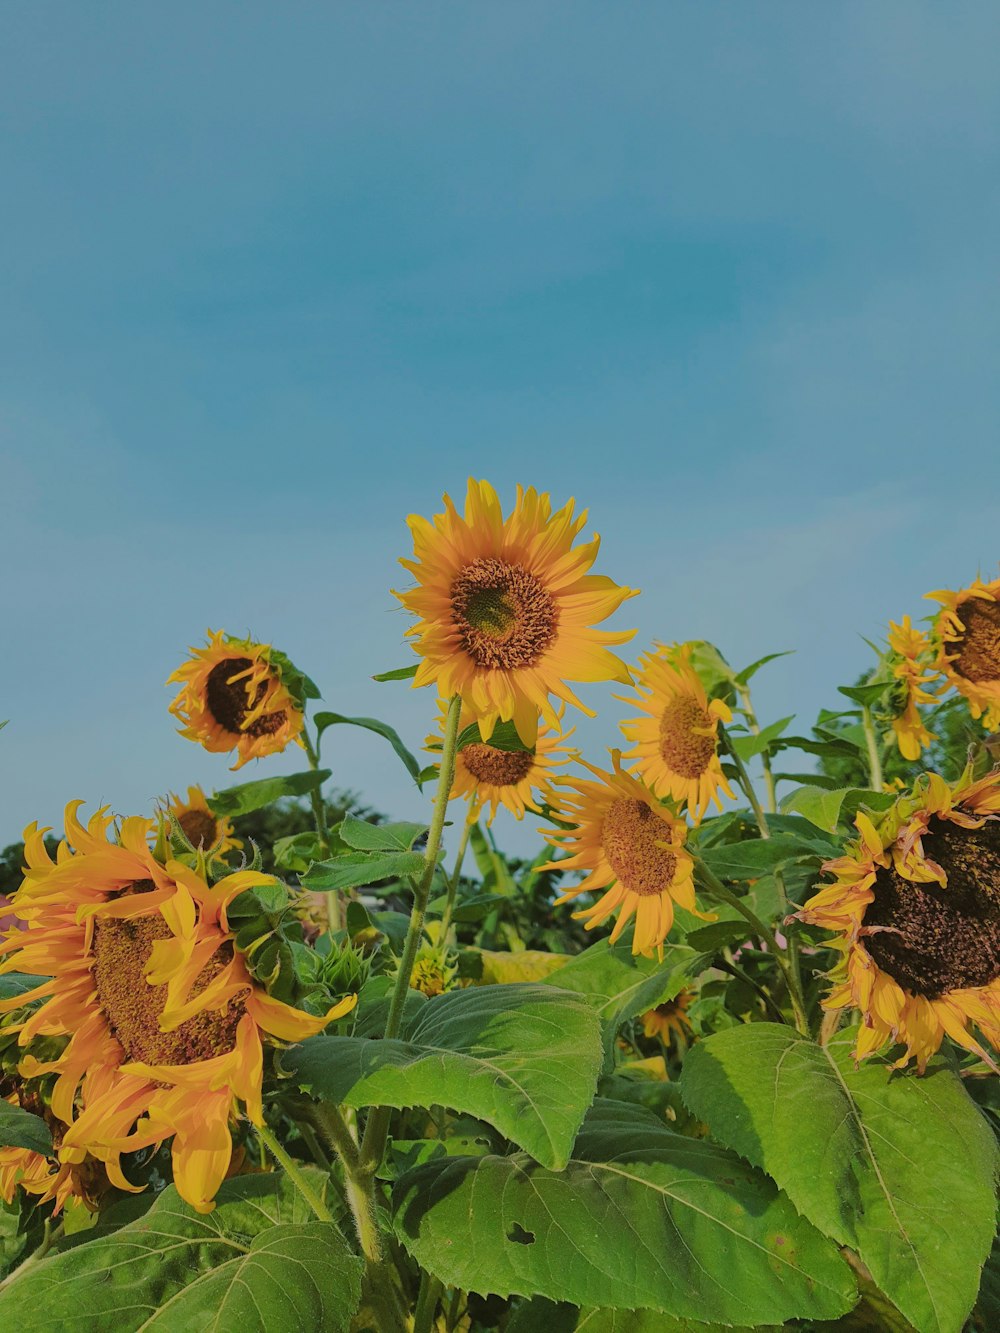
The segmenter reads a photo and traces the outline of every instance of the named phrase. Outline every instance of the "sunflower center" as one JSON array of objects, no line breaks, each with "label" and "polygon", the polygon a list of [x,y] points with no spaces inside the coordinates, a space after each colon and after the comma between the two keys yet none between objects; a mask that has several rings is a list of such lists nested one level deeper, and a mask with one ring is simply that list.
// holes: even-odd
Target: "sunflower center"
[{"label": "sunflower center", "polygon": [[451,602],[456,629],[463,648],[480,668],[510,670],[534,665],[555,637],[558,624],[558,611],[552,595],[535,575],[521,565],[496,558],[480,558],[465,566],[451,585]]},{"label": "sunflower center", "polygon": [[248,712],[262,700],[267,688],[265,680],[258,683],[252,701],[248,697],[246,677],[233,681],[232,676],[240,676],[254,665],[249,658],[233,657],[219,662],[209,672],[206,683],[206,701],[208,709],[217,723],[227,731],[257,738],[277,732],[286,720],[285,710],[278,710],[262,715],[248,726],[244,725]]},{"label": "sunflower center", "polygon": [[[129,920],[106,919],[95,925],[93,943],[95,987],[110,1029],[122,1047],[127,1060],[153,1064],[176,1065],[192,1063],[230,1052],[235,1046],[237,1026],[245,1011],[245,1003],[238,998],[229,1001],[224,1011],[207,1011],[193,1016],[171,1032],[162,1032],[158,1023],[167,1001],[167,985],[152,986],[143,975],[154,942],[173,937],[169,927],[158,913]],[[228,965],[233,955],[231,943],[224,942],[205,966],[191,987],[191,996],[197,995]],[[137,881],[124,891],[126,895],[146,893],[155,887],[151,880]]]},{"label": "sunflower center", "polygon": [[659,844],[669,836],[669,831],[646,802],[631,798],[618,798],[611,804],[604,818],[601,839],[605,857],[622,886],[641,897],[659,894],[671,885],[677,866],[677,858],[673,851]]},{"label": "sunflower center", "polygon": [[661,715],[659,727],[660,754],[669,768],[684,778],[693,779],[702,777],[715,754],[716,745],[712,715],[696,699],[689,696],[679,696],[668,703]]},{"label": "sunflower center", "polygon": [[958,613],[965,627],[957,640],[958,654],[952,668],[970,682],[979,683],[1000,680],[1000,602],[974,597],[963,603]]},{"label": "sunflower center", "polygon": [[525,779],[531,771],[534,761],[534,752],[529,750],[508,751],[483,743],[474,743],[464,747],[460,752],[460,756],[468,772],[479,782],[501,787],[516,785]]},{"label": "sunflower center", "polygon": [[217,839],[217,827],[215,818],[207,811],[196,809],[183,812],[177,818],[177,822],[180,826],[185,836],[194,848],[210,848]]},{"label": "sunflower center", "polygon": [[989,822],[977,830],[964,829],[949,821],[934,819],[922,841],[926,855],[945,869],[947,887],[932,883],[914,883],[900,876],[893,867],[878,869],[874,887],[875,899],[865,910],[864,927],[881,925],[884,929],[865,937],[865,946],[875,962],[906,990],[931,1000],[953,990],[986,986],[1000,975],[1000,822]]}]

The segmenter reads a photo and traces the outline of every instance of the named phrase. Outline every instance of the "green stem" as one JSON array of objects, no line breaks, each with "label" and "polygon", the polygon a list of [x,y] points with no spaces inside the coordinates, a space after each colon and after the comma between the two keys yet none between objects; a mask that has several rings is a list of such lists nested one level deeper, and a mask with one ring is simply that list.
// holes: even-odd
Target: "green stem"
[{"label": "green stem", "polygon": [[429,1275],[426,1271],[422,1271],[419,1290],[413,1318],[413,1333],[432,1333],[434,1319],[439,1299],[443,1289],[441,1282]]},{"label": "green stem", "polygon": [[[770,763],[770,757],[766,748],[761,755],[761,760],[767,794],[768,812],[773,814],[777,812],[775,783]],[[751,733],[757,737],[762,733],[752,706],[751,693],[748,685],[744,684],[737,687],[743,706],[743,710]]]},{"label": "green stem", "polygon": [[742,981],[757,993],[767,1008],[780,1023],[786,1024],[787,1020],[773,999],[764,988],[734,962],[726,957],[716,958],[713,965],[723,971]]},{"label": "green stem", "polygon": [[318,1220],[325,1222],[333,1222],[333,1216],[320,1197],[316,1194],[298,1163],[288,1154],[277,1138],[265,1123],[254,1127],[258,1136],[266,1146],[268,1150],[289,1176],[296,1188],[311,1208]]},{"label": "green stem", "polygon": [[872,790],[881,792],[883,788],[883,772],[870,708],[864,704],[862,709],[863,727],[866,743],[871,786]]},{"label": "green stem", "polygon": [[54,1228],[50,1218],[46,1218],[43,1225],[43,1236],[39,1246],[5,1277],[0,1283],[0,1289],[12,1284],[25,1270],[29,1269],[44,1258],[54,1243],[64,1234],[64,1223],[58,1223]]},{"label": "green stem", "polygon": [[734,745],[732,740],[723,724],[719,721],[717,733],[722,747],[732,760],[737,771],[738,781],[752,809],[762,838],[767,838],[771,836],[766,816],[757,796],[748,772]]},{"label": "green stem", "polygon": [[452,874],[448,885],[446,901],[441,922],[441,933],[443,941],[446,937],[451,923],[463,861],[468,845],[472,828],[478,819],[478,811],[470,806],[457,851]]},{"label": "green stem", "polygon": [[[325,802],[319,787],[313,787],[310,791],[310,799],[316,829],[324,859],[329,859],[332,855],[332,850],[326,816]],[[331,935],[342,927],[341,897],[337,891],[331,891],[326,894],[328,929]],[[307,726],[303,726],[302,737],[310,768],[314,773],[320,766],[318,743],[314,746]]]}]

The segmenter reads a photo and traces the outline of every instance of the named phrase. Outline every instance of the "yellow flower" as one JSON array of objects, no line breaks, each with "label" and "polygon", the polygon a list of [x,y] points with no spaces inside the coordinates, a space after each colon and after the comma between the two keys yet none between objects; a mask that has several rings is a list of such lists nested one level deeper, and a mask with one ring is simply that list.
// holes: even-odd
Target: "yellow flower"
[{"label": "yellow flower", "polygon": [[679,992],[677,996],[645,1012],[641,1017],[645,1037],[659,1036],[665,1045],[669,1045],[673,1039],[682,1051],[686,1048],[692,1029],[686,1012],[694,997],[694,993],[686,989]]},{"label": "yellow flower", "polygon": [[996,1068],[991,1057],[970,1031],[973,1024],[995,1049],[1000,1043],[1000,820],[1000,771],[973,783],[967,772],[953,788],[936,774],[927,775],[882,818],[878,829],[862,811],[855,821],[861,838],[823,869],[834,876],[797,914],[802,920],[840,933],[832,945],[844,955],[833,972],[835,987],[823,1004],[832,1011],[854,1006],[863,1015],[855,1052],[859,1060],[893,1042],[907,1047],[899,1065],[914,1057],[921,1072],[946,1035]]},{"label": "yellow flower", "polygon": [[613,774],[581,761],[599,780],[561,779],[576,795],[563,795],[558,808],[559,817],[573,827],[543,832],[549,843],[572,853],[568,858],[543,865],[539,870],[588,870],[583,881],[556,900],[560,904],[589,891],[607,890],[594,906],[574,914],[590,930],[604,922],[616,909],[621,909],[610,939],[614,944],[632,917],[636,920],[632,953],[649,955],[662,944],[673,923],[675,903],[695,912],[692,857],[684,849],[688,826],[657,801],[641,783],[620,768],[620,753],[613,752]]},{"label": "yellow flower", "polygon": [[203,790],[199,785],[188,787],[187,802],[182,801],[179,796],[171,793],[167,807],[167,811],[180,827],[184,835],[194,848],[217,857],[223,856],[231,850],[239,850],[242,846],[241,841],[233,837],[233,825],[227,817],[215,815],[210,809]]},{"label": "yellow flower", "polygon": [[926,595],[942,604],[942,609],[936,615],[932,632],[938,651],[935,667],[968,700],[973,717],[978,718],[985,713],[985,726],[991,731],[1000,728],[1000,579],[985,584],[977,578],[970,586],[959,591],[942,590]]},{"label": "yellow flower", "polygon": [[226,907],[245,889],[276,882],[271,876],[245,871],[228,875],[213,887],[181,862],[157,863],[148,846],[154,822],[138,818],[124,819],[117,842],[107,839],[112,819],[100,810],[84,829],[77,819],[77,801],[66,808],[65,837],[53,862],[44,846],[44,832],[33,825],[25,831],[26,878],[14,901],[14,911],[27,928],[10,934],[0,949],[7,957],[0,972],[15,971],[43,978],[35,989],[0,1003],[0,1014],[34,1000],[43,1001],[21,1027],[18,1041],[25,1047],[39,1034],[69,1038],[59,1057],[44,1064],[26,1051],[18,1067],[22,1078],[55,1075],[50,1112],[66,1126],[58,1151],[61,1164],[81,1164],[89,1154],[104,1163],[110,1181],[120,1189],[135,1190],[121,1169],[120,1155],[172,1139],[174,1180],[180,1194],[198,1211],[208,1212],[233,1155],[229,1123],[240,1101],[252,1123],[261,1124],[263,1036],[288,1042],[316,1034],[356,1003],[352,995],[318,1018],[276,1001],[252,978],[227,926]]},{"label": "yellow flower", "polygon": [[301,744],[300,734],[305,720],[301,706],[283,682],[281,668],[273,658],[271,646],[210,631],[206,648],[190,649],[192,655],[167,680],[183,685],[169,709],[183,724],[180,734],[203,745],[208,751],[222,753],[237,750],[238,758],[232,769],[238,769],[251,759],[283,751],[293,740]]},{"label": "yellow flower", "polygon": [[929,637],[913,627],[907,614],[900,624],[890,621],[888,640],[890,649],[898,658],[892,668],[894,677],[901,683],[903,694],[900,712],[891,723],[901,755],[909,761],[918,759],[923,748],[931,744],[935,737],[925,726],[919,711],[919,705],[937,702],[937,696],[926,689],[927,684],[936,678],[938,672],[925,661],[933,650]]},{"label": "yellow flower", "polygon": [[458,693],[477,717],[484,740],[489,740],[497,721],[513,721],[521,740],[533,745],[540,713],[555,730],[559,720],[549,698],[553,694],[589,713],[565,681],[591,682],[611,679],[630,684],[629,668],[604,645],[627,642],[635,631],[613,632],[590,628],[610,615],[635,592],[588,572],[598,554],[599,538],[575,547],[573,543],[586,521],[586,511],[574,518],[573,501],[553,515],[549,495],[519,488],[513,512],[504,520],[497,495],[488,483],[469,480],[464,519],[445,495],[446,512],[429,521],[415,514],[409,517],[416,559],[400,561],[418,581],[413,590],[394,594],[419,620],[408,632],[421,659],[413,685],[434,684],[447,699]]},{"label": "yellow flower", "polygon": [[637,744],[623,757],[637,759],[634,769],[659,797],[686,803],[693,822],[698,824],[713,800],[721,811],[720,788],[731,800],[736,798],[723,772],[717,749],[717,723],[731,721],[731,711],[721,699],[709,702],[704,687],[690,663],[693,644],[684,644],[641,655],[637,687],[638,700],[622,699],[637,704],[646,716],[619,723],[625,738]]},{"label": "yellow flower", "polygon": [[[527,810],[539,811],[533,794],[536,790],[540,801],[551,804],[554,798],[550,786],[556,768],[569,753],[561,743],[573,733],[573,728],[563,731],[540,721],[535,742],[531,749],[507,750],[485,742],[468,743],[457,753],[454,779],[450,799],[465,798],[470,802],[470,818],[476,818],[482,807],[489,806],[487,822],[491,824],[501,804],[520,821]],[[463,706],[459,722],[459,735],[476,720],[471,711]],[[443,738],[440,733],[427,739],[426,748],[432,752],[440,752]],[[447,702],[439,701],[441,732],[447,710]],[[564,708],[561,703],[555,711],[561,725]]]}]

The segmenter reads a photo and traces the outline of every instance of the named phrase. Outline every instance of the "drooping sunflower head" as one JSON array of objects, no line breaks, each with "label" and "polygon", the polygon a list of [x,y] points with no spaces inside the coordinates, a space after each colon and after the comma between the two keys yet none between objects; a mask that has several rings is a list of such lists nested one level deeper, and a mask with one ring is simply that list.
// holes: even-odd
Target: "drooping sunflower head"
[{"label": "drooping sunflower head", "polygon": [[985,714],[985,724],[990,731],[1000,728],[1000,578],[986,584],[977,578],[971,585],[958,591],[942,590],[926,595],[942,604],[934,620],[932,636],[938,651],[935,667],[968,701],[973,716],[977,718]]},{"label": "drooping sunflower head", "polygon": [[600,539],[574,546],[588,515],[574,516],[573,500],[553,515],[549,496],[519,487],[513,512],[504,520],[498,496],[488,483],[469,480],[464,518],[445,495],[446,511],[430,521],[412,514],[408,520],[414,540],[414,559],[400,562],[417,580],[414,589],[394,595],[419,619],[408,632],[421,659],[413,684],[419,686],[435,683],[444,698],[459,694],[478,719],[485,741],[498,721],[512,721],[524,743],[533,744],[540,713],[554,729],[559,723],[550,699],[551,694],[583,709],[566,681],[630,680],[628,669],[606,646],[630,640],[634,631],[615,632],[592,629],[635,593],[589,571],[597,555]]},{"label": "drooping sunflower head", "polygon": [[681,644],[641,656],[635,698],[623,699],[640,707],[642,716],[619,723],[624,736],[636,744],[624,756],[637,760],[633,768],[658,796],[686,804],[693,822],[698,824],[713,800],[721,811],[720,791],[735,799],[720,763],[717,738],[718,723],[731,721],[731,711],[721,699],[709,701],[703,684],[691,664],[693,644]]},{"label": "drooping sunflower head", "polygon": [[[481,808],[488,808],[487,822],[491,824],[501,804],[520,820],[528,809],[538,812],[539,802],[552,803],[551,783],[560,764],[564,763],[570,751],[563,743],[575,729],[561,730],[564,705],[556,707],[557,727],[540,720],[534,744],[525,749],[522,742],[512,749],[498,741],[511,739],[512,723],[494,728],[489,743],[479,739],[463,744],[457,753],[451,799],[462,797],[470,802],[470,817],[475,818]],[[426,747],[431,753],[440,752],[447,702],[439,701],[439,734],[427,738]],[[464,736],[476,721],[474,714],[464,706],[459,721],[459,737]]]},{"label": "drooping sunflower head", "polygon": [[571,853],[567,858],[542,865],[539,870],[586,870],[585,878],[556,901],[562,903],[588,892],[605,890],[596,904],[573,915],[585,921],[588,931],[600,925],[617,909],[620,914],[610,937],[613,944],[634,916],[633,953],[649,955],[661,946],[673,924],[675,904],[696,912],[692,858],[685,848],[687,825],[662,804],[639,781],[621,769],[619,752],[613,752],[613,773],[580,761],[598,779],[561,779],[559,785],[568,789],[558,802],[558,815],[570,827],[542,833],[553,846]]},{"label": "drooping sunflower head", "polygon": [[207,647],[191,649],[191,656],[167,680],[182,686],[169,711],[183,723],[180,734],[203,745],[208,751],[221,753],[237,751],[236,770],[252,759],[282,751],[293,741],[300,743],[304,721],[303,700],[289,687],[282,656],[266,645],[209,630]]},{"label": "drooping sunflower head", "polygon": [[900,1065],[915,1057],[921,1071],[947,1036],[993,1065],[992,1057],[970,1031],[974,1025],[992,1048],[1000,1046],[1000,807],[1000,772],[973,783],[966,774],[953,788],[936,775],[927,775],[875,825],[863,812],[856,817],[860,837],[843,856],[824,867],[835,878],[806,903],[799,918],[840,933],[833,945],[844,955],[834,972],[835,986],[825,1002],[827,1009],[857,1008],[863,1016],[855,1053],[859,1059],[893,1042],[906,1046]]},{"label": "drooping sunflower head", "polygon": [[691,1023],[687,1015],[687,1011],[694,998],[694,992],[683,988],[673,999],[664,1002],[645,1012],[641,1017],[644,1035],[648,1038],[658,1036],[667,1047],[673,1043],[682,1051],[686,1048],[692,1033]]},{"label": "drooping sunflower head", "polygon": [[938,696],[927,689],[928,684],[937,678],[938,672],[931,664],[933,648],[927,635],[912,626],[910,618],[907,614],[898,625],[891,621],[888,637],[893,675],[899,684],[896,714],[891,724],[902,757],[911,761],[919,758],[922,749],[931,744],[934,738],[925,725],[918,706],[936,702]]},{"label": "drooping sunflower head", "polygon": [[251,1122],[260,1124],[264,1040],[295,1040],[314,1034],[354,1005],[354,996],[316,1017],[279,1002],[253,977],[228,925],[227,908],[245,891],[278,884],[272,877],[249,871],[233,873],[213,885],[179,861],[157,862],[149,847],[154,822],[132,817],[115,830],[112,818],[100,810],[85,827],[77,820],[78,801],[66,809],[66,837],[53,861],[44,845],[44,831],[32,826],[25,833],[26,876],[13,905],[25,928],[0,943],[0,972],[15,971],[39,977],[38,987],[0,1003],[0,1014],[33,1001],[41,1001],[18,1031],[19,1044],[29,1049],[38,1034],[67,1039],[56,1058],[42,1062],[26,1048],[18,1069],[23,1078],[54,1076],[49,1110],[65,1128],[58,1151],[61,1164],[81,1164],[89,1155],[102,1162],[113,1185],[135,1190],[122,1168],[121,1155],[171,1140],[175,1183],[181,1195],[199,1211],[208,1211],[233,1156],[229,1122],[241,1102]]},{"label": "drooping sunflower head", "polygon": [[242,846],[241,841],[233,837],[233,825],[226,816],[218,816],[212,811],[202,788],[196,785],[188,788],[187,801],[183,801],[178,795],[171,794],[166,806],[167,813],[179,827],[188,843],[195,849],[216,857],[221,857],[231,850],[239,850]]}]

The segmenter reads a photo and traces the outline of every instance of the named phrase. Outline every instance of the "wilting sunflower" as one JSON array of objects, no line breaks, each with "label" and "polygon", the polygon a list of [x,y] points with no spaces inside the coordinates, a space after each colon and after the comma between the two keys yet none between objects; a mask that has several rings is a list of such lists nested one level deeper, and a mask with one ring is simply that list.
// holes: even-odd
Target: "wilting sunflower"
[{"label": "wilting sunflower", "polygon": [[898,715],[891,722],[902,757],[910,761],[918,759],[922,749],[933,741],[934,736],[925,726],[919,711],[919,705],[937,702],[937,696],[927,690],[926,685],[937,677],[938,672],[928,664],[927,658],[933,650],[927,635],[913,628],[907,614],[899,625],[891,621],[888,637],[889,648],[899,657],[892,667],[894,677],[901,683],[904,695]]},{"label": "wilting sunflower", "polygon": [[1000,729],[1000,579],[985,584],[977,578],[969,587],[958,591],[942,590],[926,595],[943,605],[935,617],[932,634],[938,648],[936,667],[968,701],[974,718],[985,714],[985,726],[990,730]]},{"label": "wilting sunflower", "polygon": [[[563,731],[540,721],[535,742],[529,749],[509,750],[481,741],[462,746],[456,757],[455,773],[450,799],[465,798],[471,803],[470,817],[474,817],[482,807],[489,807],[487,822],[491,824],[501,804],[520,820],[528,809],[538,812],[534,792],[542,802],[552,804],[551,782],[556,769],[569,754],[563,743],[573,732],[573,727]],[[426,748],[432,753],[441,751],[444,718],[447,712],[447,702],[439,701],[441,732],[427,739]],[[459,735],[476,720],[472,712],[463,706],[459,722]],[[561,703],[556,710],[557,721],[561,724],[564,707]]]},{"label": "wilting sunflower", "polygon": [[612,752],[614,772],[608,773],[581,760],[584,766],[600,780],[560,779],[560,784],[571,788],[575,795],[563,795],[558,804],[558,816],[573,827],[542,832],[551,845],[572,852],[569,858],[544,864],[539,870],[588,870],[583,881],[556,900],[560,904],[589,891],[607,890],[594,906],[573,914],[590,930],[602,924],[615,910],[621,909],[610,939],[614,944],[632,917],[636,917],[632,953],[649,955],[661,946],[673,923],[675,903],[696,912],[692,858],[684,849],[688,826],[657,801],[639,781],[621,769],[619,751]]},{"label": "wilting sunflower", "polygon": [[[110,1184],[102,1163],[87,1156],[84,1161],[72,1164],[60,1162],[55,1155],[49,1157],[29,1149],[9,1146],[0,1148],[0,1199],[10,1205],[19,1187],[36,1198],[39,1203],[53,1202],[53,1214],[58,1214],[70,1198],[78,1199],[93,1211]],[[22,1088],[5,1099],[10,1104],[34,1111],[42,1109],[40,1102],[26,1095]],[[55,1150],[59,1146],[65,1127],[50,1114],[45,1114],[44,1118],[51,1129]]]},{"label": "wilting sunflower", "polygon": [[674,1041],[682,1052],[687,1047],[692,1031],[691,1024],[686,1012],[694,998],[693,991],[683,989],[674,998],[658,1005],[642,1014],[643,1033],[648,1038],[658,1036],[667,1047]]},{"label": "wilting sunflower", "polygon": [[210,631],[206,648],[190,648],[191,656],[166,681],[183,685],[169,709],[183,724],[180,734],[203,745],[208,751],[222,753],[237,750],[236,770],[252,759],[283,751],[293,740],[299,743],[304,721],[303,710],[282,679],[282,668],[273,658],[271,646]]},{"label": "wilting sunflower", "polygon": [[619,723],[625,738],[637,744],[623,757],[637,759],[634,769],[659,797],[686,803],[691,819],[697,825],[713,800],[721,811],[720,790],[735,800],[721,765],[717,745],[717,723],[731,721],[731,711],[721,699],[709,701],[702,683],[691,665],[692,644],[681,644],[641,656],[636,689],[639,698],[622,701],[637,704],[646,716]]},{"label": "wilting sunflower", "polygon": [[233,837],[233,825],[227,817],[215,815],[209,807],[204,791],[199,785],[188,787],[187,802],[182,801],[179,796],[171,794],[166,808],[192,846],[220,858],[231,850],[239,850],[242,846],[241,841]]},{"label": "wilting sunflower", "polygon": [[252,978],[227,926],[226,907],[245,889],[276,882],[271,876],[245,871],[229,875],[213,886],[176,860],[159,865],[148,847],[154,822],[134,817],[123,821],[117,841],[107,839],[112,818],[99,810],[84,828],[77,819],[78,801],[66,808],[65,837],[53,862],[44,846],[44,831],[32,825],[25,831],[26,878],[15,899],[15,911],[27,927],[0,944],[8,957],[0,969],[47,978],[32,990],[0,1003],[0,1013],[35,1000],[44,1000],[20,1028],[19,1043],[26,1047],[38,1033],[69,1038],[60,1056],[44,1064],[26,1052],[18,1069],[24,1078],[55,1074],[49,1109],[66,1127],[58,1150],[61,1164],[80,1164],[88,1154],[102,1161],[113,1185],[134,1191],[121,1166],[120,1155],[172,1139],[174,1180],[180,1194],[198,1211],[208,1212],[233,1155],[229,1123],[240,1101],[252,1123],[261,1124],[263,1037],[294,1041],[317,1033],[356,1003],[352,995],[318,1018],[276,1001]]},{"label": "wilting sunflower", "polygon": [[834,972],[835,987],[823,1004],[831,1011],[854,1006],[863,1015],[855,1052],[858,1060],[893,1042],[907,1047],[899,1065],[915,1057],[921,1072],[946,1035],[993,1066],[993,1059],[969,1031],[974,1024],[993,1047],[1000,1046],[1000,813],[1000,770],[974,783],[966,774],[953,788],[937,775],[927,775],[882,818],[878,829],[862,811],[855,821],[861,838],[824,869],[836,878],[809,900],[797,915],[803,920],[841,933],[832,945],[844,955]]},{"label": "wilting sunflower", "polygon": [[420,620],[408,632],[421,659],[413,685],[435,684],[443,697],[459,694],[478,719],[484,740],[489,740],[497,721],[512,721],[524,743],[533,744],[540,713],[554,729],[559,723],[549,695],[554,695],[588,712],[565,682],[612,680],[630,684],[629,668],[604,645],[626,643],[635,631],[600,631],[591,627],[609,616],[635,592],[589,572],[599,550],[599,538],[575,547],[573,543],[587,520],[586,510],[575,518],[573,500],[553,515],[549,496],[518,487],[514,511],[504,520],[498,496],[488,483],[469,480],[464,519],[446,494],[446,512],[429,521],[414,514],[407,519],[414,539],[415,560],[400,560],[418,581],[414,590],[393,594]]}]

